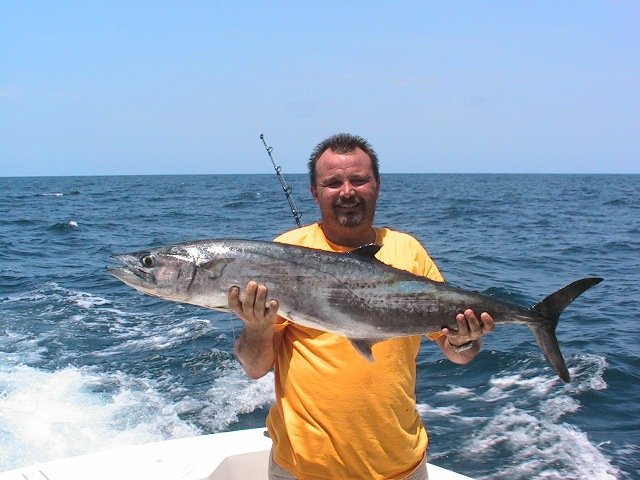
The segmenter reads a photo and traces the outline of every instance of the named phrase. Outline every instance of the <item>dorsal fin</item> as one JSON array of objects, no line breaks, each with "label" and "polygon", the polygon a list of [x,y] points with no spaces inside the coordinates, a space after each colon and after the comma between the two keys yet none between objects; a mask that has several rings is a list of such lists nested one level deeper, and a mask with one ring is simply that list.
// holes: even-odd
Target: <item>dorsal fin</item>
[{"label": "dorsal fin", "polygon": [[374,258],[375,254],[382,248],[382,244],[370,243],[357,248],[353,250],[347,254],[352,255],[362,258],[366,258],[370,259]]}]

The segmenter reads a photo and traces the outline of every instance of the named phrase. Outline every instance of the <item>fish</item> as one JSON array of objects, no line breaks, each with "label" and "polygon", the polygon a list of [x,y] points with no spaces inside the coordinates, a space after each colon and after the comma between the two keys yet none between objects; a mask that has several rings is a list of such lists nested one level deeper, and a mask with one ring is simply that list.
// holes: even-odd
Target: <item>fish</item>
[{"label": "fish", "polygon": [[526,324],[532,332],[546,360],[564,382],[571,380],[555,334],[561,312],[580,295],[603,280],[599,277],[582,278],[558,290],[529,308],[474,291],[466,290],[444,282],[439,282],[387,265],[374,257],[383,245],[369,244],[347,253],[332,252],[274,242],[231,238],[199,240],[112,256],[121,266],[108,266],[107,271],[126,284],[145,294],[171,301],[190,304],[219,311],[229,312],[228,293],[231,286],[244,286],[252,279],[267,286],[271,297],[279,301],[278,315],[296,324],[346,337],[365,358],[373,361],[372,346],[379,342],[398,337],[418,335],[436,337],[443,328],[457,330],[456,315],[467,309],[489,313],[497,324]]}]

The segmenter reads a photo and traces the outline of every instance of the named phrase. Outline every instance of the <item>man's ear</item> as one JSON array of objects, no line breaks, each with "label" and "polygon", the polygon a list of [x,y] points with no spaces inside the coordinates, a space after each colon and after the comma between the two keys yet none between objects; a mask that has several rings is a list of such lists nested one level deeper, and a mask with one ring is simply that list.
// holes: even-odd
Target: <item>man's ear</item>
[{"label": "man's ear", "polygon": [[317,204],[317,190],[315,186],[314,185],[310,185],[310,191],[313,197]]}]

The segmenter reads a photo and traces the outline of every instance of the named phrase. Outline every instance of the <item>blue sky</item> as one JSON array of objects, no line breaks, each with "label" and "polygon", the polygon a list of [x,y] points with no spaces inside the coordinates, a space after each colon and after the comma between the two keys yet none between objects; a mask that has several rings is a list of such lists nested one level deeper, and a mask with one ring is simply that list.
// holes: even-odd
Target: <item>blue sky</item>
[{"label": "blue sky", "polygon": [[258,135],[263,132],[285,174],[304,172],[307,155],[316,143],[332,133],[347,131],[367,137],[379,154],[382,172],[483,172],[640,173],[640,3],[636,1],[368,1],[305,2],[299,1],[118,2],[5,0],[0,17],[0,176],[47,175],[266,173],[272,168]]}]

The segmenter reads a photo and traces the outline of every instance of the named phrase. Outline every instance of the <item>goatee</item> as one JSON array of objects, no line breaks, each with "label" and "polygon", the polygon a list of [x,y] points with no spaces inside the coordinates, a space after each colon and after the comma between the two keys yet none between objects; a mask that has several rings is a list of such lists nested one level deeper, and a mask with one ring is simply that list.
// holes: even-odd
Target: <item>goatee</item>
[{"label": "goatee", "polygon": [[361,200],[355,203],[343,205],[345,204],[338,203],[334,205],[334,213],[337,221],[341,226],[348,227],[357,227],[361,225],[365,218],[366,206]]}]

